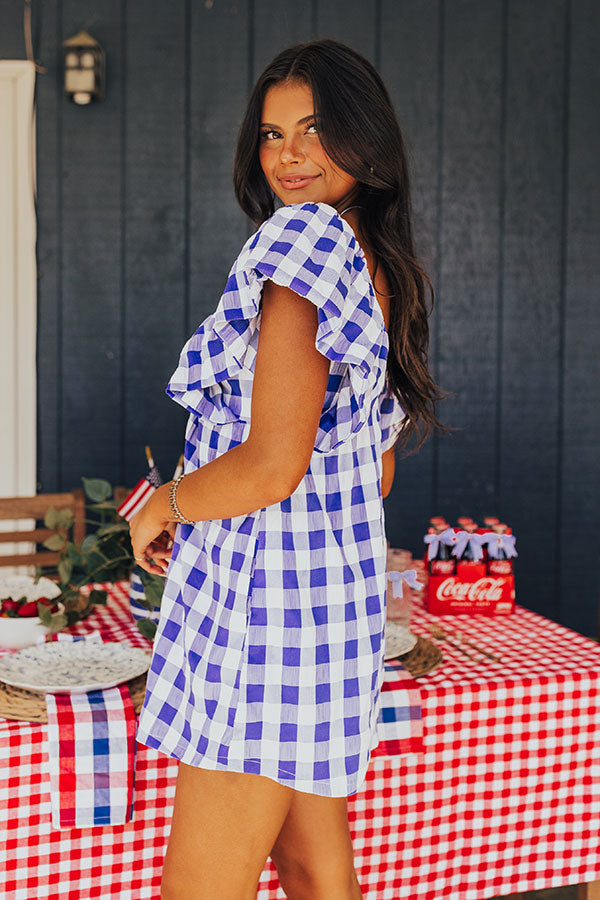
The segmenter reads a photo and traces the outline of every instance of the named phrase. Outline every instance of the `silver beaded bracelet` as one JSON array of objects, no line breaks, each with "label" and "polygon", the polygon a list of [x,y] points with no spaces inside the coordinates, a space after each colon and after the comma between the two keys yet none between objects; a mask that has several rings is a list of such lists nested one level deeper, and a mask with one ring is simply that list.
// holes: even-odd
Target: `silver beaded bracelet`
[{"label": "silver beaded bracelet", "polygon": [[171,483],[168,496],[169,507],[172,514],[177,521],[187,524],[196,524],[192,521],[183,516],[177,505],[176,498],[176,493],[179,483],[184,477],[184,473],[182,473],[173,481]]}]

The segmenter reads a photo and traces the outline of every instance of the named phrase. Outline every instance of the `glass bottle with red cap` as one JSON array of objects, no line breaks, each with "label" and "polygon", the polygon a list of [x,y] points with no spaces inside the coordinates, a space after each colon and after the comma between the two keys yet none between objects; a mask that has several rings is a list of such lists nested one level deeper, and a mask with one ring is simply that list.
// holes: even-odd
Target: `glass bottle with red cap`
[{"label": "glass bottle with red cap", "polygon": [[[440,541],[438,545],[438,549],[435,558],[429,560],[428,567],[430,575],[453,575],[456,571],[456,559],[452,554],[452,550],[451,546]],[[440,535],[450,527],[447,522],[443,521],[428,529],[428,533]]]},{"label": "glass bottle with red cap", "polygon": [[[500,546],[495,549],[493,557],[488,551],[487,568],[487,573],[491,575],[511,575],[513,572],[513,564],[512,559],[507,557],[504,547]],[[505,523],[499,523],[493,526],[494,533],[500,535],[512,533],[512,532]]]}]

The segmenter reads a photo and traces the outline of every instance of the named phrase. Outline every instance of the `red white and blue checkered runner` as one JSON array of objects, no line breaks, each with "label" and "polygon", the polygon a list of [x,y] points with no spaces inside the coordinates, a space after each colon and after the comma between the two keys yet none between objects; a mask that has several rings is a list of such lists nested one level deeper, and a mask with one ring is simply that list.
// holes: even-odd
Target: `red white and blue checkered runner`
[{"label": "red white and blue checkered runner", "polygon": [[371,754],[372,757],[384,755],[394,756],[407,753],[424,753],[421,691],[417,682],[403,666],[399,660],[392,659],[384,663],[385,673],[394,673],[393,680],[387,674],[382,684],[378,703],[377,732],[379,742]]},{"label": "red white and blue checkered runner", "polygon": [[[81,693],[46,693],[48,746],[52,823],[54,829],[127,824],[133,817],[136,750],[136,717],[129,690],[125,683],[112,688]],[[56,640],[102,640],[100,632],[96,631],[86,635],[76,636],[61,632],[52,637]]]}]

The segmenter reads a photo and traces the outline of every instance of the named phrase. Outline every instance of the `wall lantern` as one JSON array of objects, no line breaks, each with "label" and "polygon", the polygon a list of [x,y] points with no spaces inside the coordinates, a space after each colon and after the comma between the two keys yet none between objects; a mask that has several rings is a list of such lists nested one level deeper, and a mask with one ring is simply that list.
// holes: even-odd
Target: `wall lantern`
[{"label": "wall lantern", "polygon": [[73,37],[63,42],[64,78],[64,93],[72,101],[80,105],[87,105],[93,100],[104,100],[105,53],[97,42],[86,31],[82,31]]}]

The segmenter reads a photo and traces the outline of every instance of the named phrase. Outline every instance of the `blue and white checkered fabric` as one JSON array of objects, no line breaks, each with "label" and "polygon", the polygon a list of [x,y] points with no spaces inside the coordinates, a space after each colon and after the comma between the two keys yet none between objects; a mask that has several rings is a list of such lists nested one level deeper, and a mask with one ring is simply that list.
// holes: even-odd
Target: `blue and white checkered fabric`
[{"label": "blue and white checkered fabric", "polygon": [[381,443],[382,453],[391,448],[394,444],[405,418],[405,413],[398,400],[386,381],[386,386],[380,402],[380,424],[382,435],[382,441]]},{"label": "blue and white checkered fabric", "polygon": [[279,208],[246,242],[232,268],[218,307],[187,341],[166,392],[190,411],[185,440],[185,473],[199,468],[245,440],[249,433],[253,374],[259,335],[262,283],[267,279],[291,288],[318,306],[317,349],[332,361],[328,386],[312,458],[302,482],[289,498],[247,515],[177,526],[136,740],[188,764],[204,768],[261,774],[301,791],[328,796],[347,796],[360,790],[377,737],[377,703],[383,678],[386,577],[386,542],[380,482],[383,441],[391,442],[402,411],[388,401],[382,432],[381,405],[385,397],[388,338],[361,249],[350,227],[329,204],[303,203]]},{"label": "blue and white checkered fabric", "polygon": [[134,565],[130,576],[129,589],[129,600],[131,613],[134,620],[137,621],[148,619],[158,624],[160,612],[159,606],[150,611],[144,605],[142,601],[146,600],[144,585],[139,574],[139,567]]}]

